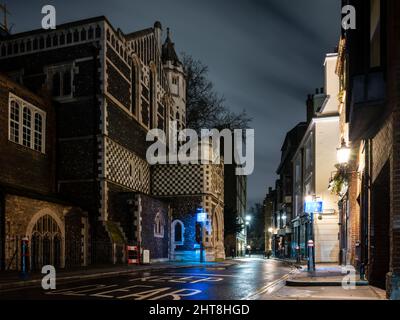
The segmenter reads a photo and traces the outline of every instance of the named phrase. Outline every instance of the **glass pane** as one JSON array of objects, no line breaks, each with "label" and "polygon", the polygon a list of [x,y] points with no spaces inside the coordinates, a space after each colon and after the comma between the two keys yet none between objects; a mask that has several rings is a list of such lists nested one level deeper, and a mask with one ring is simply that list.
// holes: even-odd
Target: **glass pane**
[{"label": "glass pane", "polygon": [[34,142],[34,149],[37,151],[42,151],[42,117],[40,114],[36,113],[35,116],[35,123]]},{"label": "glass pane", "polygon": [[63,95],[66,96],[70,95],[71,93],[71,70],[67,70],[69,71],[65,71],[63,75]]},{"label": "glass pane", "polygon": [[182,227],[180,223],[177,223],[175,226],[175,242],[181,242],[182,240]]},{"label": "glass pane", "polygon": [[52,95],[55,96],[60,96],[60,74],[61,73],[57,72],[53,75],[52,82]]},{"label": "glass pane", "polygon": [[23,110],[23,145],[29,147],[31,147],[31,110],[25,107]]}]

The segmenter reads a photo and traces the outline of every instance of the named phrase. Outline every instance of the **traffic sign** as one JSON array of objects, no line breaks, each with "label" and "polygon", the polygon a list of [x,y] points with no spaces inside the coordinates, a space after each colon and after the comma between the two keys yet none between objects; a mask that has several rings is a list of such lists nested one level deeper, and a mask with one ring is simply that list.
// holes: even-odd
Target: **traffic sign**
[{"label": "traffic sign", "polygon": [[306,213],[322,213],[323,211],[323,201],[308,201],[310,202],[305,202],[304,208]]}]

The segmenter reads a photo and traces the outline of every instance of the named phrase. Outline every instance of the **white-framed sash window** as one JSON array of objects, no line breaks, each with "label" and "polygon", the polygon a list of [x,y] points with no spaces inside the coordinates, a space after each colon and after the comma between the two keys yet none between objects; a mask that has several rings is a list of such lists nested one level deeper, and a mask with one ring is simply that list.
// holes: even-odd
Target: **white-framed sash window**
[{"label": "white-framed sash window", "polygon": [[9,95],[9,140],[13,142],[42,153],[45,153],[45,134],[46,112],[34,106],[23,99],[11,93]]}]

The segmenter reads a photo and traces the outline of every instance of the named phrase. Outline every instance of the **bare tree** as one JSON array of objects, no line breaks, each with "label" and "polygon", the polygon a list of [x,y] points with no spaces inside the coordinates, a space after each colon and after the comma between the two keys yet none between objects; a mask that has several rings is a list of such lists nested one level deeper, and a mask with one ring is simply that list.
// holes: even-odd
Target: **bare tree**
[{"label": "bare tree", "polygon": [[226,128],[231,130],[236,129],[244,129],[248,127],[251,120],[244,110],[238,114],[231,111],[225,106],[225,98],[221,96],[215,91],[213,83],[207,77],[208,71],[208,67],[204,65],[201,61],[195,59],[191,56],[186,54],[182,54],[182,61],[186,75],[187,88],[186,105],[186,117],[187,127],[199,131],[204,128],[215,128],[221,130]]}]

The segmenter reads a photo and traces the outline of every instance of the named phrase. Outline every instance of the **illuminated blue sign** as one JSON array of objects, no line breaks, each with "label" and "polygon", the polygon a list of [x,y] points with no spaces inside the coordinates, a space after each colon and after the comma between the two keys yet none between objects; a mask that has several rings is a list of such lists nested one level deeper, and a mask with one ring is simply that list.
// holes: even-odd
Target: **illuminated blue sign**
[{"label": "illuminated blue sign", "polygon": [[196,212],[197,214],[197,222],[205,222],[207,219],[207,214],[204,210],[203,208],[198,208]]},{"label": "illuminated blue sign", "polygon": [[308,201],[310,202],[305,202],[305,206],[304,204],[305,210],[303,210],[307,213],[322,213],[323,211],[323,202],[321,201]]}]

